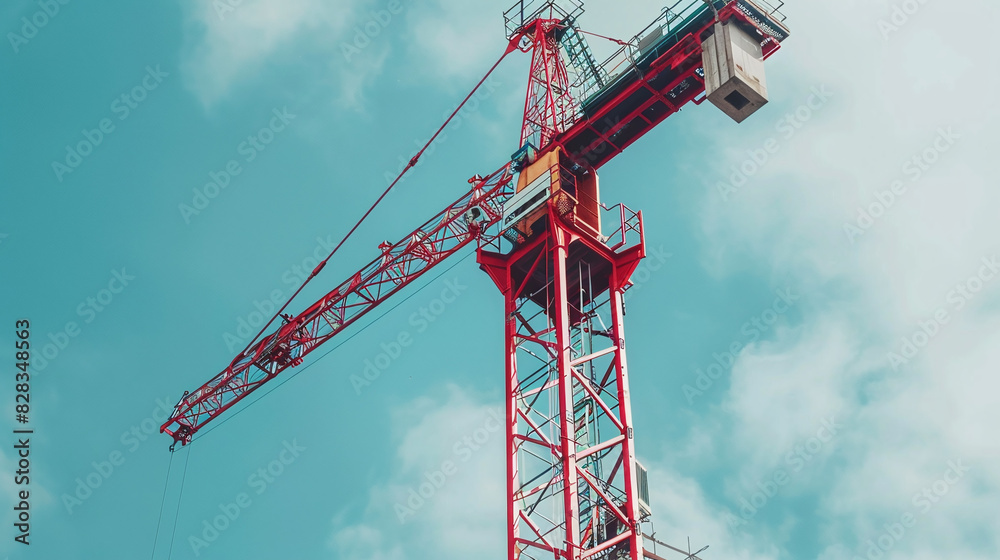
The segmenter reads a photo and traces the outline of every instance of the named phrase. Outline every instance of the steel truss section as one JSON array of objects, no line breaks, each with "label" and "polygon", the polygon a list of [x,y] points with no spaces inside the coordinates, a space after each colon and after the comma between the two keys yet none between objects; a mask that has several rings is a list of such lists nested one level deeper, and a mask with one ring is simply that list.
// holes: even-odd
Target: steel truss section
[{"label": "steel truss section", "polygon": [[[565,122],[563,132],[552,138],[552,142],[576,159],[598,169],[623,151],[647,132],[690,103],[700,105],[705,99],[701,42],[715,23],[706,4],[696,8],[695,17],[686,20],[683,26],[670,30],[668,11],[636,36],[633,43],[652,30],[666,24],[668,34],[677,38],[677,42],[662,54],[641,51],[632,43],[625,45],[600,65],[604,72],[614,77],[610,86],[598,91],[595,83],[587,86],[585,78],[569,86],[577,98],[579,111]],[[767,33],[769,27],[761,20],[764,16],[750,8],[746,0],[729,0],[719,11],[720,21],[738,20],[761,31],[764,59],[770,58],[780,47],[780,41],[788,34]]]},{"label": "steel truss section", "polygon": [[507,490],[508,558],[524,560],[550,558],[578,560],[612,558],[638,560],[643,557],[624,334],[622,297],[631,275],[645,254],[640,215],[621,207],[621,233],[637,232],[638,243],[609,245],[560,217],[556,204],[550,203],[547,228],[506,255],[481,246],[478,257],[481,266],[491,277],[505,296]]},{"label": "steel truss section", "polygon": [[520,142],[521,147],[529,143],[538,148],[546,147],[553,138],[566,130],[576,117],[579,107],[570,90],[570,79],[560,51],[560,38],[566,27],[557,19],[537,19],[527,28],[522,30],[523,51],[532,50],[532,58],[526,97]]},{"label": "steel truss section", "polygon": [[198,389],[184,395],[160,430],[172,436],[177,443],[187,444],[200,428],[289,367],[299,366],[308,354],[445,259],[474,241],[490,241],[501,215],[503,202],[514,192],[511,167],[509,163],[485,178],[477,177],[472,180],[473,187],[468,193],[410,234],[393,244],[387,242],[380,245],[381,255],[297,316],[284,318],[284,324],[236,357],[228,367]]}]

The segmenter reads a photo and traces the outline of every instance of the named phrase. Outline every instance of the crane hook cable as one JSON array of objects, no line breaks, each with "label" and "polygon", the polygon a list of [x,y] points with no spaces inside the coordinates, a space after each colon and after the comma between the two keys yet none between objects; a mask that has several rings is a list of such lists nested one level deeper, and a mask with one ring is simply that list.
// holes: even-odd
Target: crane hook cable
[{"label": "crane hook cable", "polygon": [[172,464],[173,452],[171,452],[168,464],[165,482],[159,512],[153,544],[151,555],[151,560],[155,557],[155,553],[158,536],[161,525],[164,506]]},{"label": "crane hook cable", "polygon": [[321,261],[303,283],[250,341],[239,355],[244,355],[273,322],[281,315],[288,306],[314,277],[323,269],[329,260],[353,234],[376,208],[408,171],[417,165],[419,159],[494,71],[507,56],[517,48],[517,42],[512,39],[502,55],[450,115],[434,134],[410,160],[404,168],[337,245],[333,249],[326,258]]},{"label": "crane hook cable", "polygon": [[[367,329],[373,324],[431,285],[475,253],[470,253],[444,270],[428,282],[357,331],[319,357],[280,382],[233,414],[223,419],[221,423],[215,425],[207,431],[202,433],[188,444],[189,452],[194,442],[199,440],[209,433],[237,416],[251,406],[301,373],[307,370],[344,344]],[[161,525],[162,516],[171,469],[173,454],[171,449],[171,456],[168,465],[167,473],[157,526],[150,560],[154,559],[159,530]],[[175,513],[174,532],[176,529],[177,512]],[[184,472],[186,478],[187,463],[186,459]],[[183,478],[182,476],[181,492],[183,492]],[[178,514],[180,505],[180,498],[178,498]],[[174,540],[171,536],[171,548]]]},{"label": "crane hook cable", "polygon": [[191,452],[191,448],[189,447],[186,455],[178,497],[178,498],[170,541],[170,545],[168,552],[167,560],[171,559],[173,546],[175,539],[177,525],[183,493],[187,470]]}]

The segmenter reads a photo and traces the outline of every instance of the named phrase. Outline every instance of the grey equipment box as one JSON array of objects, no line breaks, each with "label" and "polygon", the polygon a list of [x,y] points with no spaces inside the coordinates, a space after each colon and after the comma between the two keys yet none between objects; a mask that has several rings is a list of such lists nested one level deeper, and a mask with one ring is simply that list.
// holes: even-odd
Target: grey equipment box
[{"label": "grey equipment box", "polygon": [[709,100],[739,124],[768,102],[762,49],[759,41],[732,22],[715,24],[714,33],[702,43],[706,91]]}]

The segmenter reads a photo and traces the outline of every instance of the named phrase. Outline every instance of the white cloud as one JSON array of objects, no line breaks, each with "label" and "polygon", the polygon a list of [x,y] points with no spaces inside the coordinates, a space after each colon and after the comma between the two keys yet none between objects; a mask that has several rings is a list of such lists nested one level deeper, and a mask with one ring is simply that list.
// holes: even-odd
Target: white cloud
[{"label": "white cloud", "polygon": [[[419,67],[420,74],[465,84],[471,76],[479,76],[500,56],[506,46],[503,13],[515,3],[510,0],[494,0],[475,2],[459,0],[438,0],[415,8],[410,16],[414,49],[422,63]],[[662,12],[662,3],[648,0],[626,2],[588,2],[584,13],[578,23],[586,31],[627,41]],[[588,34],[586,38],[599,59],[604,59],[620,47],[615,43]],[[514,53],[510,56],[527,57],[531,55]]]},{"label": "white cloud", "polygon": [[[244,0],[231,9],[219,9],[228,3],[189,0],[183,4],[186,17],[186,51],[182,67],[188,86],[207,107],[225,97],[240,81],[255,75],[277,51],[295,45],[300,48],[314,48],[321,46],[331,50],[337,46],[354,14],[354,2],[340,2],[333,4],[319,0],[285,0],[278,2],[263,0]],[[310,38],[309,43],[298,41],[304,34]]]},{"label": "white cloud", "polygon": [[731,386],[722,409],[740,419],[732,432],[741,449],[744,469],[758,476],[782,459],[793,447],[814,436],[826,422],[844,423],[857,407],[854,389],[859,379],[873,365],[861,359],[858,341],[853,339],[851,329],[841,321],[830,321],[796,329],[778,328],[773,341],[748,346],[733,368]]},{"label": "white cloud", "polygon": [[[401,407],[392,414],[398,444],[394,463],[389,479],[371,488],[364,512],[351,518],[344,512],[334,520],[334,531],[329,543],[341,558],[364,560],[411,560],[419,558],[502,558],[504,549],[504,438],[500,426],[491,414],[501,409],[499,403],[490,403],[456,386],[448,386],[442,398],[421,397]],[[445,473],[447,461],[454,466],[454,474]],[[409,499],[418,492],[425,492],[424,497]]]},{"label": "white cloud", "polygon": [[[225,0],[201,1],[189,0],[182,5],[185,13],[185,44],[181,67],[187,85],[207,108],[215,105],[241,86],[261,77],[258,73],[279,59],[284,64],[304,59],[307,54],[316,53],[330,61],[310,79],[328,89],[340,108],[364,112],[366,91],[377,81],[390,57],[399,58],[397,71],[410,70],[409,78],[429,82],[442,89],[463,91],[488,69],[506,47],[502,13],[511,6],[511,1],[465,2],[458,0],[440,0],[422,3],[402,0],[397,14],[387,14],[388,1],[354,0],[333,4],[319,0],[288,0],[278,3],[266,0]],[[624,7],[608,3],[592,6],[580,21],[585,29],[627,39],[637,32],[639,26],[655,18],[662,6],[644,0]],[[599,58],[610,54],[618,46],[603,39],[589,38]],[[520,87],[510,89],[515,98],[523,97]]]},{"label": "white cloud", "polygon": [[[678,548],[686,548],[687,537],[691,537],[692,552],[707,544],[710,548],[700,557],[705,558],[724,558],[736,560],[776,560],[781,557],[778,547],[768,543],[751,539],[730,530],[725,518],[726,511],[712,503],[704,495],[700,485],[697,481],[663,469],[653,469],[649,471],[651,507],[653,511],[653,520],[657,540]],[[668,558],[680,558],[673,552],[666,552],[657,547],[657,555]]]},{"label": "white cloud", "polygon": [[[182,69],[187,85],[208,108],[232,93],[238,86],[260,78],[259,72],[278,61],[283,65],[296,63],[315,53],[319,72],[310,72],[311,88],[323,87],[340,109],[366,111],[366,93],[380,76],[391,55],[397,59],[399,72],[411,68],[413,77],[433,77],[432,83],[446,89],[469,84],[470,76],[479,76],[502,51],[502,26],[498,9],[492,10],[479,4],[446,0],[429,3],[400,0],[390,13],[390,1],[360,0],[332,3],[321,0],[288,0],[278,3],[266,0],[244,0],[232,9],[219,10],[226,0],[207,2],[190,0],[185,3],[185,48]],[[482,23],[488,12],[495,33],[484,33]]]},{"label": "white cloud", "polygon": [[[1000,503],[1000,452],[993,430],[1000,422],[994,396],[1000,387],[997,377],[1000,277],[960,310],[947,299],[951,289],[978,273],[981,258],[1000,253],[1000,224],[995,215],[1000,203],[990,153],[996,144],[985,124],[1000,117],[989,92],[997,83],[995,74],[978,78],[990,40],[961,30],[962,15],[943,2],[929,2],[885,42],[876,25],[889,8],[855,3],[855,7],[815,3],[788,7],[795,36],[769,66],[787,68],[807,84],[826,84],[836,95],[755,177],[726,203],[712,187],[704,201],[707,265],[720,275],[747,268],[788,280],[812,301],[799,328],[779,331],[774,342],[746,349],[734,368],[726,415],[734,427],[738,460],[755,464],[774,456],[809,426],[808,418],[837,413],[850,426],[836,444],[837,468],[824,469],[808,480],[808,494],[820,502],[819,512],[798,519],[820,531],[821,560],[863,555],[866,539],[877,539],[885,525],[916,509],[912,496],[942,477],[949,461],[963,459],[973,470],[885,554],[885,558],[987,557],[1000,546],[996,503]],[[885,355],[941,308],[950,319],[908,365],[893,371]],[[855,224],[859,207],[868,207],[898,177],[908,188],[853,245],[843,231],[844,223]],[[940,128],[952,127],[962,138],[915,183],[905,176],[903,164],[932,144]],[[746,148],[774,133],[774,123],[758,121],[740,130],[752,139]],[[710,172],[740,164],[746,153],[735,149]],[[995,15],[998,7],[984,1],[963,8]],[[732,129],[710,139],[723,145],[741,137]],[[774,88],[771,96],[787,98],[790,93]],[[713,187],[721,177],[705,176]]]},{"label": "white cloud", "polygon": [[366,93],[382,72],[386,62],[392,51],[388,45],[381,45],[371,47],[363,51],[354,58],[352,63],[345,66],[338,57],[329,64],[330,75],[336,76],[336,86],[335,101],[340,108],[363,112],[367,110],[366,99]]},{"label": "white cloud", "polygon": [[413,48],[420,63],[418,69],[420,75],[437,79],[452,80],[465,84],[470,78],[481,76],[502,53],[506,45],[503,35],[502,11],[509,7],[506,1],[470,2],[459,0],[439,0],[415,5],[409,15]]},{"label": "white cloud", "polygon": [[368,525],[361,524],[338,528],[329,541],[330,546],[338,552],[338,558],[345,560],[404,560],[406,556],[401,543],[387,544],[388,535],[384,534],[380,529]]}]

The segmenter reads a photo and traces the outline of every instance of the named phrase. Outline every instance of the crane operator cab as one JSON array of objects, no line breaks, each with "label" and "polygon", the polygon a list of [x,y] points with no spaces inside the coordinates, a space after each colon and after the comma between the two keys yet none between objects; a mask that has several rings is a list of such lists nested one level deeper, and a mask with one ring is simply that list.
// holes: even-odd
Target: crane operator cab
[{"label": "crane operator cab", "polygon": [[600,240],[600,209],[598,175],[594,169],[577,164],[558,146],[540,155],[530,143],[514,154],[514,170],[519,172],[515,194],[505,203],[501,222],[505,238],[517,245],[523,243],[544,230],[547,224],[549,206],[558,214],[595,238]]}]

